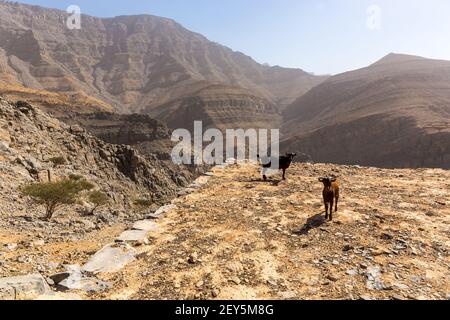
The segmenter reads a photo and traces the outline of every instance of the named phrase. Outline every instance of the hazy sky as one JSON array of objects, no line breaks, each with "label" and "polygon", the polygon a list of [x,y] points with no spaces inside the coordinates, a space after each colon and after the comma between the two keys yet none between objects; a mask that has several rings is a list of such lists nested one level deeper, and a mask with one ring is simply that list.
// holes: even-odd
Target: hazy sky
[{"label": "hazy sky", "polygon": [[69,5],[78,5],[83,13],[103,17],[130,14],[151,14],[174,19],[190,30],[201,33],[210,39],[251,56],[259,62],[290,67],[298,67],[317,74],[337,73],[366,66],[390,52],[414,54],[432,58],[450,59],[450,0],[244,0],[68,0],[20,0],[19,2],[41,5],[65,10]]}]

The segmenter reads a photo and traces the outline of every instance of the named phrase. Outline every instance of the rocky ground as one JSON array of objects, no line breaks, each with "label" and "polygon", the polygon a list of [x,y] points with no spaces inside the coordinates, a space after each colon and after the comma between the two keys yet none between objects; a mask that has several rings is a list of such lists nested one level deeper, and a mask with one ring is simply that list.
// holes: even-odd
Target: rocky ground
[{"label": "rocky ground", "polygon": [[[262,182],[257,167],[249,164],[215,169],[213,174],[200,177],[194,184],[180,192],[173,179],[166,179],[171,173],[155,162],[143,158],[129,146],[107,144],[89,135],[81,128],[68,126],[25,103],[13,104],[0,100],[0,298],[66,298],[54,292],[74,286],[67,279],[73,279],[73,268],[82,268],[82,290],[68,290],[79,298],[90,299],[405,299],[449,299],[450,263],[448,252],[450,241],[450,171],[433,169],[396,170],[317,164],[295,164],[288,172],[288,181],[281,181],[276,174],[270,182]],[[19,193],[20,186],[33,182],[57,179],[69,174],[81,174],[111,197],[111,205],[100,209],[93,217],[84,215],[89,206],[81,200],[76,205],[60,209],[51,221],[43,221],[43,209]],[[333,173],[341,177],[342,186],[340,207],[334,222],[324,222],[319,176]],[[142,211],[132,205],[132,201],[150,187],[156,194],[159,190],[167,192],[168,197],[180,194],[166,210],[158,210],[157,204]],[[68,162],[56,167],[49,159],[63,154]],[[147,218],[136,226],[135,221]],[[106,251],[99,250],[110,243]],[[9,277],[34,275],[26,278]],[[110,274],[102,271],[114,269]]]},{"label": "rocky ground", "polygon": [[[64,265],[81,263],[105,244],[111,241],[127,227],[145,216],[152,207],[155,209],[175,197],[180,187],[193,180],[194,174],[183,168],[174,168],[149,155],[144,156],[128,145],[115,145],[106,143],[92,136],[79,126],[65,124],[25,102],[13,103],[0,98],[0,277],[17,276],[32,273],[51,274],[65,269]],[[86,215],[92,207],[87,200],[86,195],[81,195],[75,205],[59,208],[51,221],[44,221],[44,208],[34,203],[20,192],[21,187],[32,183],[54,181],[64,178],[70,175],[82,176],[94,185],[96,189],[106,194],[109,199],[108,205],[99,208],[93,216]],[[145,209],[135,205],[135,201],[140,199],[149,199],[154,203]],[[64,162],[56,164],[51,160],[60,157]]]},{"label": "rocky ground", "polygon": [[[158,221],[158,231],[151,233],[149,246],[138,247],[137,259],[118,273],[99,275],[102,279],[112,284],[112,289],[84,297],[94,299],[417,299],[448,299],[450,292],[450,261],[448,253],[450,241],[450,172],[442,170],[390,170],[317,164],[311,165],[296,165],[290,169],[287,181],[279,181],[277,176],[270,182],[261,182],[256,166],[231,166],[224,170],[217,169],[205,188],[175,200],[178,206]],[[331,173],[341,176],[342,187],[340,209],[333,222],[324,221],[321,194],[322,187],[316,178]]]}]

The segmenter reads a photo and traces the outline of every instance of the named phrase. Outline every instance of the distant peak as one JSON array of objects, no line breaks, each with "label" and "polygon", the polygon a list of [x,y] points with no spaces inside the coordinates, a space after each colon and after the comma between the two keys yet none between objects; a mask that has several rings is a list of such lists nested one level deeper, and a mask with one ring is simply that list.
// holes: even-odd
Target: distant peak
[{"label": "distant peak", "polygon": [[421,60],[425,60],[427,59],[419,56],[417,56],[404,54],[390,53],[384,57],[373,64],[371,65],[374,66],[379,65],[396,63]]}]

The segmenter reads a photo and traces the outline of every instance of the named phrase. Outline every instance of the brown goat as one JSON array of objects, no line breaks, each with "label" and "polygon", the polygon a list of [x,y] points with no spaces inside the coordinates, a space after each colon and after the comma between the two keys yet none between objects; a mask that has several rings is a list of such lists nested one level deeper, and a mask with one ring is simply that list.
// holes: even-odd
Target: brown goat
[{"label": "brown goat", "polygon": [[[318,180],[324,184],[323,197],[324,202],[325,206],[325,219],[332,221],[333,217],[333,204],[335,204],[335,212],[339,211],[338,210],[339,190],[339,182],[336,177],[322,177]],[[329,208],[329,213],[327,212]]]}]

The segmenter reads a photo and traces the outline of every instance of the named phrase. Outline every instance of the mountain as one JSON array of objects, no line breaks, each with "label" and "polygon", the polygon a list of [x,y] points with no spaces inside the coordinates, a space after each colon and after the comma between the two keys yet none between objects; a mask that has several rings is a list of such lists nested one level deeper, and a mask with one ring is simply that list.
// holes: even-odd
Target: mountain
[{"label": "mountain", "polygon": [[366,68],[333,76],[298,99],[283,112],[284,116],[282,149],[300,151],[311,155],[314,161],[386,167],[439,167],[450,168],[450,62],[405,55],[391,54]]},{"label": "mountain", "polygon": [[228,128],[240,128],[244,129],[253,128],[270,128],[275,127],[281,123],[281,116],[275,104],[266,99],[240,87],[229,86],[221,84],[205,83],[195,90],[187,94],[165,104],[153,110],[155,117],[162,120],[171,128],[183,128],[192,129],[194,121],[203,121],[203,128],[218,128],[224,130]]},{"label": "mountain", "polygon": [[[3,199],[11,199],[11,194],[15,194],[22,185],[37,182],[55,181],[71,174],[83,176],[109,195],[114,205],[123,210],[127,210],[129,216],[137,214],[132,209],[133,200],[145,197],[152,200],[156,203],[163,203],[176,195],[180,187],[184,187],[193,180],[194,176],[187,168],[174,165],[170,162],[165,162],[141,153],[133,147],[123,144],[110,144],[89,134],[78,125],[68,125],[45,113],[39,109],[25,102],[12,103],[0,98],[0,178],[1,184],[0,193]],[[64,157],[64,163],[57,165],[53,163],[51,158]],[[12,206],[8,201],[1,201],[0,208],[5,209],[2,205]]]},{"label": "mountain", "polygon": [[[281,110],[296,98],[324,80],[326,78],[312,75],[302,70],[263,66],[245,55],[210,41],[201,35],[187,30],[172,20],[148,15],[101,18],[82,15],[81,30],[69,30],[65,25],[68,14],[62,11],[16,3],[0,2],[0,81],[14,85],[20,85],[28,88],[60,93],[83,94],[113,107],[115,111],[122,113],[150,112],[154,109],[177,98],[185,97],[196,87],[207,82],[240,87],[248,91],[251,99],[255,96],[269,101]],[[255,110],[256,106],[252,105],[248,108]]]}]

